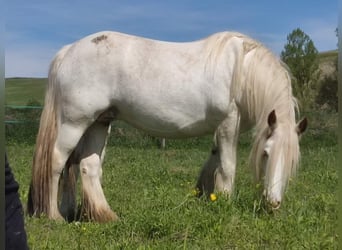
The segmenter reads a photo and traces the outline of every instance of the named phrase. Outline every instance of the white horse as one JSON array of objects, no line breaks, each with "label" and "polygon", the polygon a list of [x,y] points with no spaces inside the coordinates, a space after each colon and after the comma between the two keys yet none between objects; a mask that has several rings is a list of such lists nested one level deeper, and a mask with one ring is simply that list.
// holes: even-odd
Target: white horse
[{"label": "white horse", "polygon": [[[228,195],[233,192],[236,164],[236,150],[239,132],[255,127],[255,139],[250,158],[250,164],[254,170],[256,182],[263,182],[264,197],[274,209],[279,208],[290,176],[295,173],[299,159],[299,136],[306,128],[308,121],[304,119],[296,125],[295,116],[297,105],[292,93],[290,74],[280,60],[261,44],[242,34],[229,32],[218,33],[198,41],[183,43],[162,42],[114,32],[105,31],[91,35],[61,49],[51,63],[44,108],[41,118],[33,164],[32,175],[28,204],[28,210],[31,215],[45,214],[52,219],[62,218],[58,205],[58,184],[63,168],[69,169],[72,164],[79,164],[81,176],[85,210],[92,220],[106,222],[118,218],[107,203],[101,186],[102,166],[104,151],[112,120],[120,119],[154,136],[170,138],[182,138],[204,135],[210,133],[215,134],[215,143],[211,154],[201,173],[197,186],[202,193],[210,193],[215,189]],[[67,213],[69,207],[74,205],[73,198],[67,195],[62,200],[62,213]],[[64,188],[71,189],[70,183],[64,183]]]}]

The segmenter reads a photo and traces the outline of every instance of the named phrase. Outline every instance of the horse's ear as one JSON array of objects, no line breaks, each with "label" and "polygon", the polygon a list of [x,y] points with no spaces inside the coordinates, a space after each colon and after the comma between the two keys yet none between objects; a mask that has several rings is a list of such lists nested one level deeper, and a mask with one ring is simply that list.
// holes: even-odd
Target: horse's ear
[{"label": "horse's ear", "polygon": [[308,123],[306,116],[304,119],[303,119],[297,124],[296,129],[297,134],[300,135],[306,130]]},{"label": "horse's ear", "polygon": [[275,110],[272,110],[268,116],[268,124],[269,128],[273,131],[276,127],[277,118],[276,115]]}]

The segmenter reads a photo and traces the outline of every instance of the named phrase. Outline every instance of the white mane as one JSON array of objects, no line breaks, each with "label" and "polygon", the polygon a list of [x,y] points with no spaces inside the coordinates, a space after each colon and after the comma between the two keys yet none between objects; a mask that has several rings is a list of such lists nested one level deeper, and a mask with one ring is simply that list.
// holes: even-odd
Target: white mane
[{"label": "white mane", "polygon": [[[242,102],[246,103],[248,119],[255,125],[255,139],[250,156],[250,165],[253,167],[257,180],[260,176],[260,168],[265,142],[268,136],[269,130],[267,122],[267,117],[272,110],[275,110],[277,118],[277,125],[282,128],[281,138],[277,140],[268,162],[269,166],[275,166],[276,156],[280,154],[279,150],[284,150],[283,154],[286,155],[285,159],[285,175],[287,179],[296,172],[300,154],[299,152],[298,137],[295,131],[296,124],[295,119],[298,108],[297,101],[292,95],[291,76],[285,65],[269,50],[257,42],[245,36],[244,40],[249,48],[255,47],[246,53],[243,68],[243,75],[240,84],[237,84]],[[266,177],[273,175],[273,168],[267,168]]]}]

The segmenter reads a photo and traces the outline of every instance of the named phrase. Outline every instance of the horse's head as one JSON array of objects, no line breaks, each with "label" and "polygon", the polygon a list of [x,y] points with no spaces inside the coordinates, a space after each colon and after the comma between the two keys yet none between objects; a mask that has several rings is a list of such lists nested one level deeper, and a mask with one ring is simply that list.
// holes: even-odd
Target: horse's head
[{"label": "horse's head", "polygon": [[275,110],[274,110],[268,114],[267,125],[257,136],[252,152],[251,163],[255,168],[256,179],[258,183],[263,181],[263,195],[266,200],[272,209],[278,209],[280,206],[286,186],[291,176],[295,171],[299,160],[299,140],[300,136],[305,130],[307,126],[307,119],[305,118],[297,124],[292,124],[288,121],[284,122],[277,121],[277,116]]}]

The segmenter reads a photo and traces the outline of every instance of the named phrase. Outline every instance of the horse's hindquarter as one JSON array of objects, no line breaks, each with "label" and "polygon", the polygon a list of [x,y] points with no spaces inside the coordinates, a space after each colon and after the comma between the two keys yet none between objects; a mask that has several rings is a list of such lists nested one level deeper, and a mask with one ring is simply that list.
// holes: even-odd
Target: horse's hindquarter
[{"label": "horse's hindquarter", "polygon": [[[229,102],[229,87],[219,75],[215,75],[215,80],[207,71],[206,59],[203,53],[204,46],[203,42],[181,43],[173,43],[161,42],[114,33],[106,33],[82,40],[77,52],[74,56],[70,65],[77,59],[78,63],[74,70],[79,72],[78,77],[71,82],[74,87],[67,87],[71,98],[77,102],[83,102],[76,105],[85,112],[84,107],[90,108],[89,112],[97,114],[109,107],[115,107],[118,112],[117,119],[121,119],[154,135],[169,137],[180,137],[200,135],[213,132],[219,124],[227,115]],[[75,95],[80,97],[79,100],[75,100]]]}]

